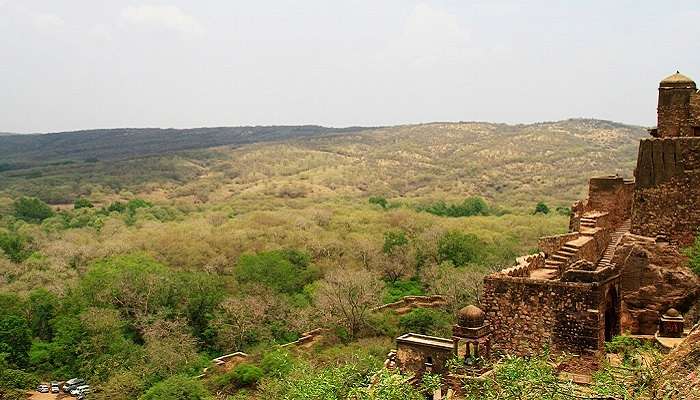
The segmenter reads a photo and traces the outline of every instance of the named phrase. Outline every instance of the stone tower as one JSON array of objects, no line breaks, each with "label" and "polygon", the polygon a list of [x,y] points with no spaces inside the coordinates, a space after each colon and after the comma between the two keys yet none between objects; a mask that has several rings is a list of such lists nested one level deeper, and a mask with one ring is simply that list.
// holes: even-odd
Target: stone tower
[{"label": "stone tower", "polygon": [[661,81],[659,86],[657,130],[655,136],[662,138],[671,137],[677,137],[700,136],[700,101],[695,82],[686,76],[677,72],[677,73],[667,77]]}]

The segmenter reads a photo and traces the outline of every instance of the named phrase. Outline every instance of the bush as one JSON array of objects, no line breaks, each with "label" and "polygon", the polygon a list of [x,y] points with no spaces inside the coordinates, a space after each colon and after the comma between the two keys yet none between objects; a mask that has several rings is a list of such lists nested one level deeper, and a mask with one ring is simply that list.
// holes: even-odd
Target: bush
[{"label": "bush", "polygon": [[218,377],[215,381],[216,386],[223,389],[228,388],[234,388],[238,389],[253,386],[262,378],[264,374],[262,369],[254,365],[246,363],[243,363],[238,365],[231,370]]},{"label": "bush", "polygon": [[264,355],[261,364],[262,369],[265,375],[279,378],[288,374],[294,367],[294,360],[290,354],[283,350],[275,350]]},{"label": "bush", "polygon": [[475,262],[480,258],[481,252],[482,244],[478,237],[472,234],[467,234],[457,231],[451,231],[444,234],[438,241],[438,258],[440,262],[450,261],[455,266],[459,267],[471,262]]},{"label": "bush", "polygon": [[379,205],[382,209],[387,209],[388,205],[388,203],[386,199],[382,197],[373,196],[369,198],[369,203],[372,204]]},{"label": "bush", "polygon": [[386,294],[383,299],[385,303],[389,303],[397,301],[404,297],[404,296],[421,295],[425,294],[421,284],[417,279],[412,279],[408,280],[398,280],[386,283]]},{"label": "bush", "polygon": [[621,356],[625,363],[630,361],[633,356],[642,345],[642,343],[639,339],[626,335],[619,335],[621,336],[616,336],[609,342],[605,343],[605,347],[607,352],[611,353],[615,353]]},{"label": "bush", "polygon": [[445,314],[440,311],[418,308],[399,318],[399,326],[403,332],[409,332],[423,334],[435,334],[443,328],[448,325],[448,320]]},{"label": "bush", "polygon": [[262,283],[279,292],[291,294],[301,292],[306,284],[311,283],[318,275],[316,268],[310,264],[310,257],[305,253],[293,250],[263,252],[253,255],[242,255],[234,268],[237,280],[241,283]]},{"label": "bush", "polygon": [[15,201],[13,205],[15,217],[30,223],[39,223],[48,218],[54,215],[53,210],[45,203],[37,198],[29,197],[21,197]]},{"label": "bush", "polygon": [[31,240],[29,237],[13,232],[4,232],[0,231],[0,249],[7,257],[7,258],[16,263],[24,262],[31,254],[29,247]]},{"label": "bush", "polygon": [[179,375],[175,375],[154,385],[144,394],[138,399],[143,400],[200,400],[213,398],[208,393],[201,382],[198,380]]},{"label": "bush", "polygon": [[550,211],[549,207],[543,202],[539,202],[536,206],[535,209],[534,214],[548,214]]},{"label": "bush", "polygon": [[438,202],[427,206],[418,206],[417,211],[424,211],[435,215],[449,217],[465,217],[481,215],[489,215],[490,212],[488,204],[480,197],[469,197],[460,204],[447,204],[443,201]]},{"label": "bush", "polygon": [[84,198],[79,198],[75,200],[74,205],[74,209],[89,208],[93,208],[94,206],[88,199]]},{"label": "bush", "polygon": [[396,247],[400,247],[405,246],[409,243],[408,239],[403,231],[389,231],[384,233],[384,239],[383,252],[386,254],[391,254]]},{"label": "bush", "polygon": [[696,238],[694,243],[686,252],[689,258],[689,265],[692,270],[698,275],[700,275],[700,233]]}]

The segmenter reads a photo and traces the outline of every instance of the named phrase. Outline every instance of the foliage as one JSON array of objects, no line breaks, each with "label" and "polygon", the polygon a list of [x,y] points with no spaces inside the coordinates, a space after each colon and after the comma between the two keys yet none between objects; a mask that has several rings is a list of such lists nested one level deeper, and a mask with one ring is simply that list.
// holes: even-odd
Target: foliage
[{"label": "foliage", "polygon": [[375,196],[373,196],[369,198],[369,202],[370,204],[374,204],[379,206],[383,209],[387,209],[388,205],[388,204],[387,200],[383,197]]},{"label": "foliage", "polygon": [[700,232],[694,242],[692,246],[686,250],[686,253],[689,258],[689,265],[692,270],[698,275],[700,275]]},{"label": "foliage", "polygon": [[492,375],[483,384],[477,383],[469,383],[464,387],[467,394],[467,399],[473,400],[567,400],[572,398],[574,391],[572,384],[560,381],[553,366],[549,362],[547,355],[528,359],[506,356],[500,364],[496,366]]},{"label": "foliage", "polygon": [[443,201],[441,201],[425,206],[418,206],[417,211],[424,211],[438,216],[449,217],[468,217],[482,215],[489,215],[490,212],[488,204],[480,197],[470,197],[465,199],[462,203],[454,204],[448,204]]},{"label": "foliage", "polygon": [[74,201],[74,209],[89,208],[93,208],[94,206],[90,200],[86,198],[79,198]]},{"label": "foliage", "polygon": [[628,335],[615,336],[611,341],[605,343],[606,352],[619,354],[625,363],[629,362],[632,356],[636,354],[639,349],[643,346],[641,340]]},{"label": "foliage", "polygon": [[433,335],[448,327],[449,321],[448,317],[443,313],[439,311],[428,309],[418,308],[404,315],[399,318],[399,327],[404,332],[410,332],[422,334],[428,334]]},{"label": "foliage", "polygon": [[536,206],[534,212],[534,214],[549,214],[550,210],[548,206],[543,202],[538,202]]},{"label": "foliage", "polygon": [[190,378],[180,375],[175,375],[161,382],[157,383],[142,395],[138,400],[203,400],[212,398],[206,390],[202,383],[198,379]]},{"label": "foliage", "polygon": [[59,305],[59,300],[57,296],[43,288],[39,288],[31,292],[29,298],[30,323],[33,337],[36,337],[42,340],[50,340],[53,336],[53,329],[50,323],[56,315]]},{"label": "foliage", "polygon": [[422,400],[426,398],[409,383],[409,377],[383,369],[375,375],[375,382],[369,387],[365,387],[357,388],[351,392],[350,399],[355,400]]},{"label": "foliage", "polygon": [[20,234],[16,232],[6,232],[0,231],[0,254],[4,253],[12,262],[19,263],[25,261],[32,253],[30,246],[32,241],[28,236]]},{"label": "foliage", "polygon": [[14,203],[14,214],[16,218],[32,223],[38,223],[54,215],[53,210],[45,203],[37,198],[31,197],[19,197]]},{"label": "foliage", "polygon": [[264,373],[262,369],[257,366],[247,363],[243,363],[234,367],[232,370],[225,373],[217,378],[216,383],[219,388],[223,388],[230,387],[239,389],[241,388],[254,386],[263,376]]},{"label": "foliage", "polygon": [[477,261],[481,255],[481,249],[483,245],[477,236],[472,234],[468,234],[458,231],[451,231],[444,234],[439,240],[437,253],[439,262],[449,261],[456,266],[462,266],[468,263]]},{"label": "foliage", "polygon": [[28,361],[28,354],[31,347],[31,329],[26,319],[16,315],[5,315],[0,318],[0,354],[4,352],[7,356],[7,362],[18,367],[25,367]]},{"label": "foliage", "polygon": [[242,255],[235,267],[236,279],[242,283],[262,283],[280,292],[291,294],[300,292],[304,286],[314,280],[317,275],[317,270],[310,262],[310,258],[307,254],[294,250],[278,250],[274,251],[264,252],[253,255]]},{"label": "foliage", "polygon": [[384,303],[389,303],[397,301],[406,296],[413,296],[425,294],[420,281],[416,278],[411,278],[413,279],[391,281],[386,283],[386,293],[383,299]]},{"label": "foliage", "polygon": [[399,249],[409,244],[408,238],[406,236],[405,232],[401,231],[388,231],[390,232],[385,232],[384,237],[383,252],[386,254],[391,254],[396,251],[402,251]]},{"label": "foliage", "polygon": [[291,372],[294,366],[294,359],[286,350],[278,349],[267,353],[263,357],[260,363],[265,375],[280,378]]}]

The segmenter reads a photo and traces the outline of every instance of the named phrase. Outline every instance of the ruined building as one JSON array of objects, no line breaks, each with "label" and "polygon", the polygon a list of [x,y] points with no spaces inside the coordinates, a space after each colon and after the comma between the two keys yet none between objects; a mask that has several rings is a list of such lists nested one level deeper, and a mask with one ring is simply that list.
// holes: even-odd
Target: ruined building
[{"label": "ruined building", "polygon": [[[538,353],[547,348],[555,352],[565,352],[593,358],[603,355],[605,342],[621,332],[653,336],[661,328],[661,335],[680,336],[685,319],[680,314],[700,315],[694,308],[700,295],[700,280],[689,268],[682,248],[692,243],[700,226],[700,94],[692,80],[677,72],[660,82],[658,104],[658,127],[650,131],[652,138],[641,139],[634,179],[611,176],[590,178],[588,199],[574,204],[568,234],[540,238],[539,243],[540,253],[518,258],[514,266],[485,277],[482,301],[483,317],[478,317],[475,309],[465,310],[452,340],[406,334],[398,340],[397,366],[415,372],[429,370],[442,371],[449,354],[468,355],[480,349],[490,352],[524,355]],[[464,338],[468,344],[461,352],[458,344]]]}]

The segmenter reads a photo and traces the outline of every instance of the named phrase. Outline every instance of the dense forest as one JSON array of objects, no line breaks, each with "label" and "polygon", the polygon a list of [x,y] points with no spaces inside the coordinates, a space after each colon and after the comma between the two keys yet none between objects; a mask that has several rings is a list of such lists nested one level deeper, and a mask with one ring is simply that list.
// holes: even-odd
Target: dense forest
[{"label": "dense forest", "polygon": [[[32,166],[6,169],[0,176],[0,390],[3,398],[25,398],[25,391],[40,382],[82,377],[92,384],[94,399],[423,399],[440,378],[428,374],[418,386],[409,385],[406,377],[381,371],[381,366],[397,335],[407,331],[448,336],[456,309],[479,300],[481,279],[487,273],[512,264],[515,256],[537,251],[537,236],[566,232],[571,198],[584,193],[588,174],[598,170],[626,171],[634,161],[633,149],[642,129],[598,121],[575,120],[541,125],[443,124],[385,128],[364,132],[306,131],[252,135],[252,144],[207,148],[231,143],[218,141],[216,132],[203,142],[175,139],[172,147],[162,146],[168,138],[146,135],[121,149],[116,135],[102,145],[120,153],[100,152],[98,135],[78,147],[82,133],[56,134],[54,138],[31,151],[15,137],[17,156],[0,156],[0,164],[9,165],[23,159]],[[557,383],[551,361],[544,355],[534,359],[507,358],[497,369],[494,381],[478,391],[489,398],[565,399],[576,388]],[[653,350],[621,338],[610,348],[624,360],[629,379],[618,380],[621,369],[602,369],[592,389],[602,395],[644,392],[635,374],[653,374],[655,366],[637,358],[659,356]],[[445,309],[416,309],[402,315],[374,308],[410,295],[439,294],[446,297]],[[211,359],[238,351],[249,354],[246,360],[228,371],[214,368]],[[320,327],[327,332],[309,347],[280,347],[298,339],[302,333]],[[76,158],[51,164],[67,154],[77,154]],[[151,140],[142,153],[130,151]],[[700,243],[690,253],[700,260]],[[540,167],[551,175],[531,173]],[[160,147],[159,154],[142,157]],[[526,170],[511,165],[534,165]],[[167,133],[182,138],[187,133]]]}]

